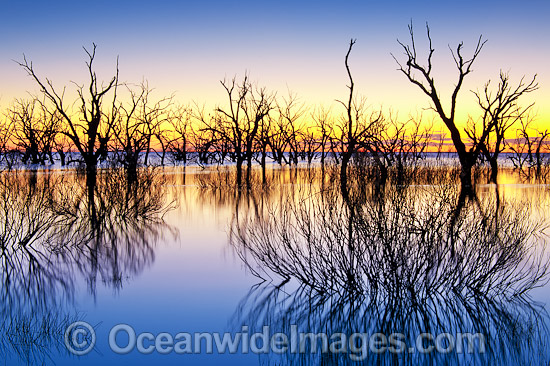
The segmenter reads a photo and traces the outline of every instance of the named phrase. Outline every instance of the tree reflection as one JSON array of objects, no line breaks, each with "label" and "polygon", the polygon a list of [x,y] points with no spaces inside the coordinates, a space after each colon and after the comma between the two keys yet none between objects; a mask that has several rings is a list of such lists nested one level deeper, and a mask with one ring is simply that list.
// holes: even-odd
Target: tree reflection
[{"label": "tree reflection", "polygon": [[165,232],[174,232],[174,229],[164,223],[163,216],[172,206],[172,202],[165,202],[164,178],[153,170],[143,170],[139,172],[137,180],[129,180],[123,170],[115,169],[102,172],[98,177],[98,183],[90,194],[90,187],[80,180],[76,180],[69,184],[63,184],[58,200],[54,202],[53,209],[56,215],[63,223],[58,226],[56,234],[59,240],[68,250],[61,251],[59,255],[64,256],[73,263],[87,280],[91,292],[95,293],[97,278],[116,289],[122,285],[122,280],[136,275],[154,260],[154,247]]},{"label": "tree reflection", "polygon": [[13,172],[0,174],[0,278],[2,282],[0,309],[2,315],[0,353],[6,356],[17,356],[29,363],[43,363],[62,341],[63,331],[70,319],[76,318],[69,310],[77,294],[77,284],[82,278],[87,282],[91,293],[95,296],[98,278],[108,287],[119,289],[125,279],[135,276],[154,260],[155,245],[165,232],[175,232],[163,221],[163,215],[172,205],[165,200],[163,178],[153,170],[141,170],[136,181],[128,181],[124,170],[99,170],[96,183],[90,190],[85,177],[45,172],[39,175],[26,172]]},{"label": "tree reflection", "polygon": [[[340,332],[350,335],[354,333],[404,333],[409,346],[422,333],[440,334],[481,333],[486,337],[486,353],[409,353],[407,349],[398,353],[365,351],[365,364],[514,364],[538,364],[548,359],[545,343],[548,339],[547,316],[544,307],[533,302],[529,296],[530,290],[547,283],[549,263],[545,253],[545,225],[530,218],[526,203],[476,196],[466,200],[458,187],[441,185],[398,187],[392,186],[372,187],[357,179],[344,193],[335,184],[327,186],[321,191],[300,187],[297,194],[278,204],[269,204],[249,215],[237,215],[231,227],[230,242],[251,273],[265,281],[252,289],[238,309],[237,321],[259,329],[263,325],[271,325],[271,331],[289,334],[291,325],[295,323],[301,332],[324,332],[329,335]],[[312,354],[285,354],[268,358],[266,363],[319,364],[354,364],[349,354],[322,353],[318,350]]]}]

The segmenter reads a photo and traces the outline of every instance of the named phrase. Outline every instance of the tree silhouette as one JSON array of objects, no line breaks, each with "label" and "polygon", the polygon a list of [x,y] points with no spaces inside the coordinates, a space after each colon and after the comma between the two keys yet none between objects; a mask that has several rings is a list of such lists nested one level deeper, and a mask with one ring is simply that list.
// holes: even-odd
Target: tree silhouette
[{"label": "tree silhouette", "polygon": [[338,101],[346,108],[346,114],[343,118],[340,126],[341,160],[341,184],[344,189],[347,181],[347,169],[351,158],[363,144],[365,140],[371,138],[373,130],[377,125],[383,122],[383,118],[382,113],[373,113],[369,116],[366,116],[365,105],[365,100],[357,100],[354,91],[354,83],[348,61],[351,52],[356,40],[351,39],[349,45],[345,58],[345,66],[350,84],[348,85],[349,95],[347,102]]},{"label": "tree silhouette", "polygon": [[264,88],[255,88],[246,75],[240,84],[234,77],[230,82],[224,80],[220,82],[225,89],[228,100],[228,104],[226,108],[218,107],[215,112],[214,116],[209,120],[202,115],[201,119],[204,126],[203,131],[209,131],[214,133],[219,137],[220,141],[227,141],[231,146],[232,151],[235,156],[237,173],[237,181],[241,183],[242,173],[242,165],[246,160],[248,168],[247,178],[249,176],[253,157],[256,138],[261,126],[273,108],[273,103],[274,97],[268,93]]},{"label": "tree silhouette", "polygon": [[544,166],[548,167],[550,160],[547,155],[550,151],[550,132],[548,129],[540,130],[531,127],[532,119],[528,116],[520,121],[522,126],[516,130],[516,138],[512,140],[509,144],[513,154],[510,158],[515,168],[522,174],[528,177],[534,176],[539,179],[544,178],[548,174],[548,170],[543,170]]},{"label": "tree silhouette", "polygon": [[164,150],[164,144],[172,152],[174,160],[183,162],[183,164],[187,164],[188,156],[188,147],[190,138],[192,133],[191,129],[192,115],[191,109],[182,106],[178,106],[171,109],[171,113],[169,115],[168,120],[171,126],[171,133],[174,135],[172,139],[162,143],[162,140],[167,138],[166,136],[158,137],[159,140],[163,146],[163,152]]},{"label": "tree silhouette", "polygon": [[167,120],[169,109],[171,102],[171,98],[164,98],[152,103],[150,94],[152,90],[147,83],[143,83],[138,86],[137,91],[129,87],[130,99],[128,103],[119,105],[117,113],[118,117],[112,128],[113,134],[114,150],[119,156],[119,160],[126,169],[130,178],[137,176],[137,169],[140,162],[140,155],[144,152],[144,159],[143,164],[147,165],[147,155],[150,150],[151,145],[151,141],[154,136],[160,135],[161,124]]},{"label": "tree silhouette", "polygon": [[[116,105],[119,69],[117,60],[116,73],[106,85],[99,82],[93,64],[96,54],[96,46],[94,43],[91,50],[84,48],[88,58],[86,65],[89,76],[88,88],[77,84],[78,101],[79,105],[78,113],[74,114],[70,107],[65,104],[64,100],[65,88],[60,92],[54,88],[52,81],[46,78],[42,80],[34,70],[32,62],[23,57],[23,62],[17,62],[37,83],[46,99],[50,101],[54,108],[62,117],[67,128],[61,132],[70,138],[84,161],[90,184],[95,184],[96,168],[100,157],[105,156],[107,149],[107,145],[111,136],[113,126],[117,117],[117,109]],[[112,105],[106,107],[104,101],[109,92],[112,96]]]},{"label": "tree silhouette", "polygon": [[28,161],[32,164],[37,164],[42,161],[39,149],[39,132],[38,119],[35,115],[35,100],[17,100],[9,111],[9,117],[14,128],[15,141],[18,147],[24,150],[23,161],[24,163]]},{"label": "tree silhouette", "polygon": [[334,127],[331,122],[331,114],[330,110],[321,107],[312,112],[312,118],[315,124],[317,131],[318,141],[320,156],[320,162],[323,167],[334,140]]},{"label": "tree silhouette", "polygon": [[[466,132],[469,138],[473,141],[474,145],[479,145],[482,153],[489,163],[491,168],[490,181],[497,184],[498,166],[498,157],[505,147],[505,133],[513,126],[523,119],[527,114],[533,105],[531,104],[526,107],[520,107],[517,100],[523,95],[535,91],[539,85],[535,82],[536,76],[527,84],[522,78],[516,87],[511,87],[509,79],[509,75],[501,71],[499,83],[496,92],[492,93],[489,89],[490,85],[490,81],[486,83],[483,92],[475,92],[478,103],[482,111],[481,123],[482,121],[481,136],[476,128],[476,124],[472,122]],[[483,133],[490,131],[488,136],[484,138]],[[481,139],[485,138],[485,142]]]},{"label": "tree silhouette", "polygon": [[392,55],[399,66],[399,70],[407,77],[409,81],[421,89],[430,99],[433,104],[433,108],[437,113],[446,126],[450,133],[452,141],[457,152],[461,166],[461,182],[463,187],[470,189],[472,186],[471,174],[472,168],[476,162],[481,149],[481,144],[485,143],[489,132],[494,128],[493,124],[483,131],[477,144],[468,149],[460,133],[455,120],[457,105],[457,97],[466,76],[471,73],[473,64],[480,53],[485,43],[480,35],[475,49],[471,58],[467,59],[462,55],[463,43],[459,43],[455,51],[450,50],[458,72],[458,78],[450,98],[450,109],[446,111],[444,107],[432,74],[432,57],[435,51],[433,47],[428,24],[426,24],[427,35],[429,46],[429,50],[427,58],[427,66],[421,65],[417,54],[412,23],[408,26],[410,37],[410,44],[407,45],[399,41],[398,42],[403,48],[406,59],[404,64],[399,62],[396,57]]},{"label": "tree silhouette", "polygon": [[16,100],[8,112],[14,133],[13,138],[14,142],[19,148],[24,150],[23,163],[29,162],[32,164],[44,164],[48,158],[53,165],[54,161],[52,151],[55,145],[56,135],[60,129],[61,119],[58,113],[48,111],[42,103],[35,99],[27,100]]},{"label": "tree silhouette", "polygon": [[[499,203],[489,195],[461,210],[449,231],[449,217],[455,215],[455,202],[463,190],[454,185],[388,187],[384,194],[369,199],[360,191],[365,187],[376,191],[371,183],[350,175],[349,192],[344,195],[335,179],[320,190],[314,185],[292,185],[277,202],[267,198],[235,210],[228,239],[242,262],[258,280],[236,311],[237,323],[250,325],[250,331],[269,323],[273,332],[287,332],[291,324],[306,332],[352,334],[360,328],[362,332],[405,333],[410,340],[427,331],[434,334],[468,332],[485,334],[488,352],[471,354],[437,353],[419,356],[406,352],[395,354],[389,352],[364,354],[366,364],[395,365],[458,365],[466,363],[485,365],[539,364],[547,358],[548,314],[542,305],[532,301],[530,291],[548,282],[550,262],[544,254],[546,222],[530,215],[527,202],[509,198]],[[287,353],[266,355],[262,364],[358,364],[349,360],[349,354],[325,354],[318,349],[306,355]]]},{"label": "tree silhouette", "polygon": [[4,161],[9,166],[9,160],[7,156],[10,149],[10,144],[13,132],[13,128],[12,124],[8,122],[8,118],[2,118],[0,121],[0,162]]}]

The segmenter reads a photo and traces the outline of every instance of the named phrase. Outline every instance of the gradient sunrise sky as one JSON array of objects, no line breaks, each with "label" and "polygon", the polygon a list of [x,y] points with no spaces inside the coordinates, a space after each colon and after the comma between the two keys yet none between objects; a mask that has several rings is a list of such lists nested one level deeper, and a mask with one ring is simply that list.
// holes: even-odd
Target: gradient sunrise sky
[{"label": "gradient sunrise sky", "polygon": [[117,54],[120,58],[120,80],[137,83],[146,78],[159,96],[175,93],[175,98],[183,103],[222,103],[226,100],[218,80],[247,72],[253,80],[282,96],[292,90],[308,105],[332,105],[338,110],[335,99],[345,99],[347,79],[343,62],[350,38],[357,39],[350,61],[357,89],[373,108],[391,109],[404,117],[410,113],[416,114],[429,105],[427,98],[400,73],[390,53],[399,57],[403,54],[396,40],[408,41],[407,25],[413,19],[418,45],[425,45],[425,22],[429,22],[436,51],[434,58],[435,76],[445,100],[456,79],[456,73],[448,46],[455,48],[458,42],[465,41],[465,55],[470,55],[481,33],[488,41],[464,86],[460,98],[462,105],[459,115],[463,118],[476,112],[471,90],[480,89],[489,78],[496,81],[500,70],[509,71],[513,82],[537,73],[540,89],[525,98],[524,103],[535,101],[539,125],[550,127],[550,71],[548,67],[550,52],[550,1],[339,1],[154,1],[104,1],[86,2],[74,1],[3,1],[1,6],[0,37],[0,106],[5,107],[13,100],[37,91],[36,85],[13,60],[22,60],[23,53],[32,62],[38,75],[52,79],[56,86],[72,88],[70,82],[86,83],[85,56],[82,46],[90,47],[93,41],[97,44],[97,70],[100,79],[107,80],[113,75]]}]

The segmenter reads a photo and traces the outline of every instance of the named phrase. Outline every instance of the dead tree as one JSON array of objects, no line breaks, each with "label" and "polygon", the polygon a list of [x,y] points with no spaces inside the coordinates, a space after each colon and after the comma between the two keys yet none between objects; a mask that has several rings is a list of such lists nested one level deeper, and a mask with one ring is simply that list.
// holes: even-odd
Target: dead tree
[{"label": "dead tree", "polygon": [[[188,151],[192,126],[191,127],[192,116],[192,112],[190,108],[178,106],[171,110],[168,120],[171,126],[172,139],[162,144],[164,152],[164,146],[167,145],[172,154],[172,158],[177,162],[181,162],[185,165],[188,159]],[[164,136],[165,140],[168,137]]]},{"label": "dead tree", "polygon": [[301,150],[304,157],[307,161],[308,166],[310,166],[315,156],[322,146],[322,142],[319,141],[319,138],[315,130],[315,127],[304,127],[300,134],[301,138]]},{"label": "dead tree", "polygon": [[312,118],[315,124],[317,134],[318,138],[318,143],[320,154],[320,162],[323,167],[328,154],[330,150],[330,146],[334,137],[334,127],[331,122],[330,110],[326,110],[321,107],[312,114]]},{"label": "dead tree", "polygon": [[271,149],[272,159],[280,165],[285,164],[289,164],[290,161],[285,154],[289,149],[289,143],[287,127],[287,121],[280,112],[280,106],[278,106],[278,112],[279,112],[271,125],[271,129],[268,141],[270,151]]},{"label": "dead tree", "polygon": [[[0,164],[4,164],[10,170],[12,159],[9,158],[11,147],[11,140],[13,132],[13,126],[11,122],[7,117],[0,120]],[[2,166],[0,166],[1,171]]]},{"label": "dead tree", "polygon": [[[96,169],[99,159],[107,155],[107,145],[111,136],[114,123],[117,117],[117,93],[119,69],[117,61],[115,74],[105,86],[99,82],[93,64],[96,54],[96,45],[93,43],[91,51],[84,48],[88,58],[86,65],[89,76],[89,82],[87,87],[77,84],[78,102],[78,111],[73,111],[64,101],[65,88],[60,92],[54,88],[52,81],[47,78],[43,79],[39,77],[33,68],[33,64],[23,57],[23,62],[18,63],[36,82],[46,99],[50,101],[56,111],[61,115],[66,126],[63,133],[69,137],[80,154],[86,166],[88,181],[91,186],[95,186]],[[104,101],[109,92],[112,97],[112,103],[106,108]]]},{"label": "dead tree", "polygon": [[349,95],[347,102],[337,101],[346,108],[346,113],[341,122],[339,141],[341,145],[341,169],[340,174],[342,191],[347,191],[347,173],[348,165],[352,157],[359,149],[365,140],[370,139],[373,128],[383,122],[383,117],[381,112],[368,115],[365,110],[365,99],[357,100],[354,91],[354,83],[348,61],[352,48],[357,40],[351,39],[349,45],[345,58],[345,66],[350,84],[348,85]]},{"label": "dead tree", "polygon": [[450,109],[445,110],[432,74],[432,57],[435,50],[432,45],[429,27],[426,23],[427,36],[429,47],[426,67],[420,63],[417,53],[412,23],[410,23],[409,30],[411,44],[406,45],[398,40],[404,51],[406,60],[404,64],[398,61],[396,57],[392,55],[399,66],[399,70],[406,76],[411,83],[415,85],[430,98],[433,107],[449,131],[461,165],[461,171],[460,175],[462,186],[468,189],[472,187],[471,171],[478,158],[482,144],[484,144],[493,126],[483,131],[478,139],[478,143],[468,149],[457,126],[455,119],[457,107],[457,97],[466,76],[471,73],[473,64],[486,42],[480,36],[471,58],[465,59],[463,55],[463,42],[459,43],[455,51],[450,50],[458,72],[457,81],[450,97]]},{"label": "dead tree", "polygon": [[218,107],[210,120],[202,119],[204,126],[202,130],[214,133],[219,137],[220,141],[226,141],[230,144],[236,160],[237,178],[237,184],[240,184],[242,180],[242,166],[245,161],[248,167],[247,180],[248,181],[254,153],[254,144],[261,125],[268,116],[273,108],[273,104],[274,96],[267,93],[265,88],[255,88],[249,80],[246,74],[241,84],[234,78],[229,82],[224,79],[221,83],[225,90],[228,98],[228,105],[226,108]]},{"label": "dead tree", "polygon": [[70,162],[71,160],[70,156],[72,148],[72,140],[68,136],[64,134],[59,130],[56,134],[53,143],[53,148],[57,154],[59,158],[61,166],[64,166]]},{"label": "dead tree", "polygon": [[550,151],[550,131],[547,129],[542,131],[530,126],[532,120],[529,116],[523,117],[520,120],[521,127],[516,130],[516,138],[508,143],[508,145],[513,154],[510,158],[515,168],[521,173],[530,178],[533,173],[536,178],[542,178],[544,165],[550,163],[550,159],[546,156]]},{"label": "dead tree", "polygon": [[170,107],[173,101],[173,95],[168,97],[164,97],[154,102],[151,99],[152,88],[150,88],[147,82],[140,84],[140,88],[142,91],[142,98],[136,118],[137,118],[144,128],[142,133],[146,141],[145,151],[143,164],[147,166],[149,161],[149,156],[152,150],[152,142],[154,137],[159,136],[163,134],[163,126],[167,124],[170,112]]},{"label": "dead tree", "polygon": [[53,151],[55,139],[60,127],[61,118],[58,113],[49,111],[45,108],[44,104],[35,99],[25,100],[21,99],[15,101],[13,105],[9,108],[8,117],[13,127],[13,141],[15,145],[19,150],[23,150],[23,163],[38,164],[44,165],[48,159],[52,165],[54,162]]},{"label": "dead tree", "polygon": [[[225,127],[221,125],[219,118],[206,113],[204,107],[194,106],[192,118],[199,123],[195,126],[191,125],[189,138],[190,148],[196,156],[196,162],[201,166],[211,163],[216,162],[223,164],[225,157],[224,153],[222,152],[220,159],[216,159],[216,146],[222,146],[223,151],[226,143],[232,146],[228,148],[232,150],[230,153],[232,161],[236,163],[236,155],[233,150],[233,146],[228,142],[226,134],[220,132]],[[241,168],[242,170],[242,161]]]},{"label": "dead tree", "polygon": [[118,113],[118,118],[112,129],[114,138],[113,139],[115,153],[118,155],[118,160],[127,170],[130,180],[136,177],[141,155],[143,154],[143,164],[147,166],[147,155],[151,147],[151,141],[154,136],[161,134],[161,125],[166,120],[168,109],[171,103],[171,97],[161,99],[155,102],[151,102],[151,94],[152,90],[147,83],[141,83],[136,91],[129,87],[128,88],[130,96],[128,103],[119,105]]},{"label": "dead tree", "polygon": [[38,112],[35,112],[36,100],[16,100],[8,112],[11,123],[14,128],[14,141],[19,150],[23,150],[23,163],[38,164],[42,162],[39,146],[39,134],[41,133],[39,123]]},{"label": "dead tree", "polygon": [[262,120],[261,124],[256,137],[255,146],[255,151],[257,151],[256,161],[260,164],[262,171],[262,183],[267,183],[266,170],[266,160],[267,158],[270,139],[270,134],[272,130],[272,119],[269,115]]},{"label": "dead tree", "polygon": [[477,129],[477,125],[472,119],[469,127],[465,130],[468,136],[475,146],[479,145],[482,153],[485,158],[489,163],[491,168],[490,182],[497,183],[498,167],[498,158],[500,154],[505,148],[505,134],[511,127],[515,125],[526,115],[533,105],[532,103],[526,107],[521,107],[518,103],[519,98],[523,95],[534,91],[538,88],[535,75],[529,83],[525,82],[523,77],[516,87],[511,87],[508,74],[501,71],[500,76],[500,80],[497,89],[494,93],[490,91],[490,81],[486,83],[483,92],[474,92],[482,112],[481,121],[481,132],[490,131],[484,142],[482,141],[483,135],[479,136],[480,131]]},{"label": "dead tree", "polygon": [[391,115],[385,119],[383,123],[378,124],[372,134],[371,139],[362,143],[362,145],[369,154],[378,170],[378,178],[380,183],[385,183],[391,168],[396,170],[396,181],[399,185],[405,183],[405,177],[406,169],[412,167],[416,167],[416,163],[423,158],[423,155],[427,148],[431,134],[431,126],[422,126],[422,117],[416,118],[409,118],[406,122],[401,122],[391,116]]},{"label": "dead tree", "polygon": [[297,165],[299,156],[300,146],[300,133],[304,128],[301,122],[306,110],[304,104],[299,102],[296,94],[289,92],[288,97],[282,99],[283,102],[277,106],[278,114],[279,118],[278,119],[277,126],[279,137],[283,139],[283,147],[281,153],[287,152],[288,156],[288,163]]},{"label": "dead tree", "polygon": [[40,114],[42,129],[40,136],[40,149],[43,155],[43,161],[49,159],[50,163],[54,165],[54,158],[53,154],[56,147],[56,140],[62,129],[62,116],[55,110],[46,108],[45,103],[40,103]]}]

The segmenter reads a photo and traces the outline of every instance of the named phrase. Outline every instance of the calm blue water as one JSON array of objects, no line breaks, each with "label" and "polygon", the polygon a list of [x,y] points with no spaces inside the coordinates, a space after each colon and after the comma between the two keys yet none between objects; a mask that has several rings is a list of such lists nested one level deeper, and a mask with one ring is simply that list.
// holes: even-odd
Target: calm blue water
[{"label": "calm blue water", "polygon": [[[128,354],[118,355],[109,347],[109,332],[117,324],[128,324],[138,333],[149,332],[155,335],[165,332],[174,336],[181,332],[239,332],[249,321],[251,329],[261,329],[261,325],[272,325],[271,333],[288,330],[288,325],[298,323],[303,330],[310,314],[311,329],[317,331],[324,329],[334,334],[338,329],[357,329],[367,323],[372,310],[362,310],[364,315],[349,315],[347,306],[341,307],[342,316],[316,317],[317,310],[299,312],[291,306],[292,301],[284,296],[272,298],[273,303],[265,305],[264,310],[273,314],[257,314],[257,322],[253,324],[255,287],[260,281],[251,270],[262,267],[263,262],[245,263],[235,248],[229,242],[229,234],[236,222],[252,219],[299,196],[297,187],[306,187],[315,192],[321,191],[321,182],[302,173],[293,176],[291,172],[269,172],[272,182],[269,189],[240,194],[219,178],[209,177],[210,173],[190,168],[169,170],[159,173],[155,181],[137,196],[137,205],[153,201],[150,192],[158,192],[161,197],[158,210],[147,219],[132,218],[118,202],[124,202],[125,185],[116,179],[105,184],[109,189],[99,189],[94,196],[101,223],[95,228],[89,221],[90,207],[83,203],[78,208],[75,202],[86,201],[86,191],[78,177],[71,176],[60,182],[59,173],[38,173],[35,191],[29,191],[29,177],[20,172],[19,183],[9,183],[23,193],[13,195],[12,213],[22,209],[20,216],[5,213],[4,221],[17,220],[15,227],[27,225],[32,215],[44,220],[47,205],[34,202],[36,213],[23,204],[26,197],[46,188],[45,177],[50,176],[54,183],[49,185],[64,185],[68,188],[53,194],[60,204],[53,218],[63,216],[60,222],[44,222],[46,233],[36,236],[34,255],[15,249],[12,258],[22,258],[20,267],[3,259],[3,289],[4,337],[0,349],[5,365],[41,364],[72,365],[183,365],[254,365],[268,363],[288,363],[288,359],[269,361],[269,357],[249,353],[197,354],[141,354],[135,349]],[[48,338],[36,326],[27,332],[43,335],[26,345],[22,341],[33,337],[17,337],[17,329],[24,334],[25,318],[41,319],[46,313],[55,315],[62,329],[75,320],[85,321],[95,328],[97,342],[93,350],[84,356],[74,356],[67,351],[60,331]],[[532,204],[521,209],[529,211],[529,217],[547,217],[550,192],[548,186],[520,184],[505,176],[499,190],[503,198],[528,200]],[[530,292],[531,299],[542,304],[550,304],[550,286],[545,285]],[[294,279],[283,287],[287,296],[300,287]],[[490,195],[495,186],[480,185],[478,196]],[[327,319],[349,319],[353,324],[328,325]],[[100,245],[88,240],[94,231],[102,237]],[[66,247],[60,248],[53,238],[63,238]],[[72,207],[70,214],[58,211],[63,205]],[[276,274],[271,276],[274,286],[282,281]],[[129,340],[119,335],[118,341],[122,347]],[[4,228],[4,243],[10,240]],[[310,292],[304,297],[313,302]],[[462,324],[466,331],[471,328],[469,324]],[[71,193],[65,199],[61,191]],[[306,356],[299,363],[308,364]],[[30,268],[34,260],[39,266]],[[324,311],[331,305],[322,304]]]}]

